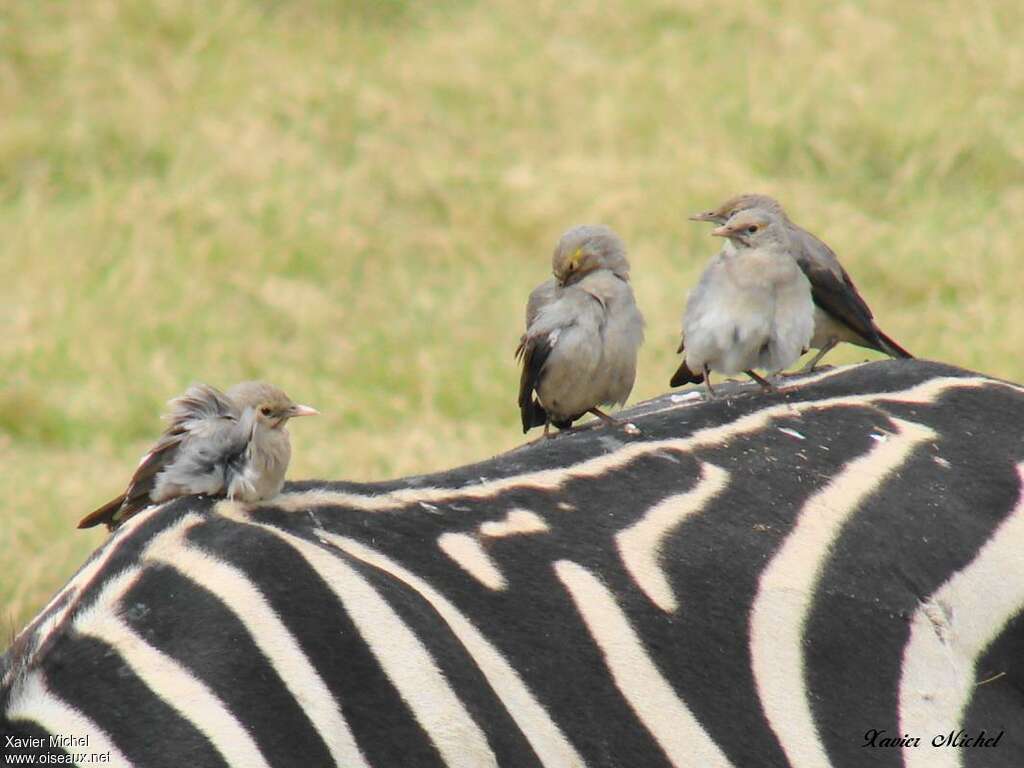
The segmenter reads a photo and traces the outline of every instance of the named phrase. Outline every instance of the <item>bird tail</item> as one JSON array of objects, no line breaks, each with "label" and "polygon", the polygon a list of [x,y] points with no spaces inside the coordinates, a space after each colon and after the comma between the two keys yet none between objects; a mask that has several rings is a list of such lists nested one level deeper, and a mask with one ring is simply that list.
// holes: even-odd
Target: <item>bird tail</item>
[{"label": "bird tail", "polygon": [[877,330],[878,341],[882,351],[886,354],[894,358],[912,359],[914,356],[903,348],[892,339],[880,330]]},{"label": "bird tail", "polygon": [[684,360],[679,367],[670,380],[670,387],[677,387],[689,383],[697,384],[704,381],[704,377],[703,373],[696,373],[690,370],[684,358]]},{"label": "bird tail", "polygon": [[543,426],[546,422],[548,417],[545,409],[536,398],[530,398],[520,408],[524,434],[534,427]]},{"label": "bird tail", "polygon": [[77,525],[78,529],[83,529],[93,527],[101,523],[106,524],[111,531],[117,524],[115,517],[125,502],[125,495],[122,494],[84,517]]}]

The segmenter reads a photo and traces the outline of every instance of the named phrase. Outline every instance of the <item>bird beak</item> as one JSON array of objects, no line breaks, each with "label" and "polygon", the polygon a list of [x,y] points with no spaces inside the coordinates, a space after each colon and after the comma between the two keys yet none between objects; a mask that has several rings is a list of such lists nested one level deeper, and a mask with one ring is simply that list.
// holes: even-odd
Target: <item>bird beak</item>
[{"label": "bird beak", "polygon": [[306,416],[319,415],[319,411],[307,405],[295,405],[290,408],[289,416],[293,418],[295,417]]},{"label": "bird beak", "polygon": [[729,227],[724,225],[716,228],[710,233],[714,236],[725,237],[729,237],[733,235],[734,231]]},{"label": "bird beak", "polygon": [[707,222],[714,221],[714,215],[710,212],[703,212],[688,217],[688,220],[698,222]]}]

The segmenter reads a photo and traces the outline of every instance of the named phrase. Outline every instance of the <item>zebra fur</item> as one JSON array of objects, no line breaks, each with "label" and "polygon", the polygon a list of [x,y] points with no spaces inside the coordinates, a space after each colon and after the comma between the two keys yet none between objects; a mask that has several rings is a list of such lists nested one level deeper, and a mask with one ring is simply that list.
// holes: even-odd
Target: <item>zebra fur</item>
[{"label": "zebra fur", "polygon": [[[734,397],[702,404],[674,394],[625,412],[642,434],[596,427],[528,445],[490,461],[442,473],[379,484],[294,482],[274,501],[251,505],[198,497],[177,500],[132,519],[108,540],[19,636],[0,662],[0,742],[55,734],[90,735],[89,751],[111,751],[111,765],[549,766],[986,766],[1024,765],[1024,674],[1018,662],[1024,646],[1024,439],[1024,392],[1017,386],[922,361],[888,361],[829,371],[787,383],[784,395],[763,395],[743,386]],[[956,730],[1004,734],[993,749],[932,748],[933,736]],[[864,748],[871,729],[923,738],[917,748]]]}]

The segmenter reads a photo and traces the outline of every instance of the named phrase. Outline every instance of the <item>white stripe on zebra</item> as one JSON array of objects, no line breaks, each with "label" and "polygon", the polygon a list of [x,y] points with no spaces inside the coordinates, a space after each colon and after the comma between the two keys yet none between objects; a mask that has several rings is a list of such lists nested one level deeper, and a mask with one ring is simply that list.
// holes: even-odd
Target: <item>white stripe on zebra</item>
[{"label": "white stripe on zebra", "polygon": [[[95,638],[111,646],[123,661],[157,697],[203,733],[228,764],[256,768],[269,766],[252,737],[216,694],[177,661],[151,646],[128,625],[119,618],[122,608],[120,601],[142,573],[140,568],[132,566],[106,582],[96,602],[76,617],[73,627],[81,634]],[[160,536],[175,532],[176,527],[185,523],[193,516],[188,515]]]},{"label": "white stripe on zebra", "polygon": [[[10,722],[23,721],[34,722],[51,735],[70,736],[82,743],[87,743],[89,747],[71,747],[66,751],[80,754],[96,755],[97,763],[102,755],[103,765],[122,766],[130,765],[127,759],[114,744],[109,735],[80,711],[66,703],[48,688],[39,672],[35,671],[20,680],[14,692],[14,697],[5,714]],[[18,753],[14,751],[5,751],[11,764]]]},{"label": "white stripe on zebra", "polygon": [[821,744],[805,686],[803,637],[805,625],[820,574],[843,527],[865,499],[879,490],[885,478],[900,467],[921,443],[935,438],[935,433],[925,426],[893,418],[892,423],[898,431],[887,440],[876,443],[868,453],[851,461],[822,489],[809,498],[801,510],[788,537],[760,577],[758,591],[752,606],[750,624],[751,665],[763,710],[793,768],[829,768],[831,764]]},{"label": "white stripe on zebra", "polygon": [[451,532],[440,535],[438,539],[438,547],[460,567],[487,587],[496,591],[505,589],[507,585],[505,578],[495,563],[476,538],[468,534]]},{"label": "white stripe on zebra", "polygon": [[334,593],[385,672],[413,713],[417,721],[429,736],[447,765],[481,768],[498,764],[484,734],[460,701],[431,656],[412,630],[378,592],[348,563],[322,546],[270,525],[256,524],[280,537],[300,553]]},{"label": "white stripe on zebra", "polygon": [[[686,452],[716,446],[763,429],[775,418],[787,418],[834,407],[871,405],[881,401],[929,403],[950,390],[978,388],[988,386],[1024,391],[1018,386],[978,376],[974,377],[936,377],[903,390],[850,395],[800,402],[784,402],[762,408],[725,424],[702,429],[686,437],[632,442],[615,451],[590,458],[573,465],[530,472],[457,488],[437,487],[409,487],[372,495],[322,489],[282,494],[264,503],[283,510],[303,512],[319,506],[339,505],[366,511],[389,510],[421,502],[439,504],[458,499],[484,500],[512,489],[558,490],[569,481],[598,476],[626,465],[638,458],[664,451]],[[688,404],[665,409],[661,412],[692,406]]]},{"label": "white stripe on zebra", "polygon": [[335,699],[299,644],[261,593],[244,572],[190,544],[184,536],[188,528],[200,518],[194,516],[185,524],[178,524],[153,540],[146,548],[142,556],[146,560],[160,563],[178,570],[182,576],[218,597],[224,605],[247,629],[254,643],[268,660],[317,731],[337,765],[356,768],[367,764]]},{"label": "white stripe on zebra", "polygon": [[[101,570],[111,558],[122,550],[131,539],[131,534],[137,526],[150,516],[139,514],[131,517],[106,540],[92,557],[47,604],[35,620],[19,633],[19,638],[26,633],[35,633],[34,643],[36,650],[44,645],[47,638],[77,605],[77,600],[91,584],[95,574]],[[13,666],[5,675],[0,685],[9,685],[15,671]],[[66,595],[64,604],[47,615],[49,610]],[[31,666],[34,653],[22,663],[22,667]]]},{"label": "white stripe on zebra", "polygon": [[[944,734],[959,729],[977,684],[977,665],[979,657],[1010,620],[1024,608],[1024,556],[1020,550],[1024,538],[1024,466],[1023,462],[1017,468],[1020,481],[1020,495],[1013,511],[993,532],[971,563],[953,575],[918,608],[912,620],[910,638],[904,650],[899,693],[900,729],[911,734]],[[905,768],[950,768],[963,765],[964,749],[930,747],[930,737],[918,750],[903,748]]]},{"label": "white stripe on zebra", "polygon": [[653,603],[666,612],[673,612],[678,609],[678,602],[659,562],[661,548],[667,536],[689,517],[700,512],[725,486],[729,479],[729,472],[712,464],[702,463],[700,477],[696,485],[688,491],[670,496],[653,506],[637,522],[616,534],[616,543],[622,559],[628,571]]},{"label": "white stripe on zebra", "polygon": [[704,768],[726,768],[732,765],[654,664],[638,636],[612,594],[590,571],[576,563],[561,559],[553,565],[557,575],[569,592],[591,635],[601,651],[617,687],[639,719],[675,766],[700,766]]},{"label": "white stripe on zebra", "polygon": [[546,522],[536,514],[526,509],[514,508],[508,512],[505,518],[499,521],[486,521],[480,524],[479,531],[482,536],[490,538],[499,538],[518,535],[523,535],[546,532],[550,529]]},{"label": "white stripe on zebra", "polygon": [[320,531],[319,535],[349,554],[401,580],[431,604],[463,645],[531,746],[542,764],[551,768],[581,768],[586,764],[523,682],[518,673],[457,608],[425,581],[382,554],[350,538]]}]

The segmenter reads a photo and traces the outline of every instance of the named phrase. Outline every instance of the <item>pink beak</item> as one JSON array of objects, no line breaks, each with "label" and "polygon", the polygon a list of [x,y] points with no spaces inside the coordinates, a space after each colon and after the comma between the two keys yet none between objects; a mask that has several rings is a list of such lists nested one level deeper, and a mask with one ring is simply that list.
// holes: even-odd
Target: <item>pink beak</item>
[{"label": "pink beak", "polygon": [[725,237],[729,237],[734,234],[734,230],[727,226],[723,225],[712,230],[711,234],[714,236]]},{"label": "pink beak", "polygon": [[293,417],[319,415],[319,411],[307,405],[294,405],[290,410],[290,417],[295,418]]}]

